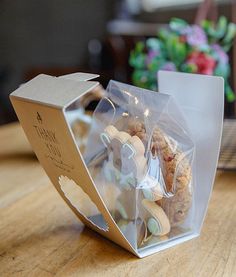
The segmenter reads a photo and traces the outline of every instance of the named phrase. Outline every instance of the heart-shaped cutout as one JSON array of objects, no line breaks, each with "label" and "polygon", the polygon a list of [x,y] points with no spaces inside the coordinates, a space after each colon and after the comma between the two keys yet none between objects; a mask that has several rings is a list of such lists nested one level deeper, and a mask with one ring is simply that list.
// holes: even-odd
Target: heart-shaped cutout
[{"label": "heart-shaped cutout", "polygon": [[66,176],[61,175],[58,181],[61,188],[65,196],[77,211],[81,214],[90,222],[95,226],[101,230],[106,231],[108,231],[109,227],[102,214],[96,205],[91,199],[84,191],[74,180],[70,179]]}]

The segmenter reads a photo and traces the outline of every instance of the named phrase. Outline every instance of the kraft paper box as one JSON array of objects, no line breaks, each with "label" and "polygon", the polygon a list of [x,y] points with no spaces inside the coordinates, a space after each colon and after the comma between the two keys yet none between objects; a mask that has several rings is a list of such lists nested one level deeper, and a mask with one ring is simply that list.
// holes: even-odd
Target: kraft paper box
[{"label": "kraft paper box", "polygon": [[79,102],[88,93],[94,90],[100,83],[91,80],[99,76],[85,73],[78,73],[57,77],[41,74],[14,91],[10,97],[20,122],[41,164],[58,192],[67,204],[84,224],[141,258],[199,236],[206,212],[213,185],[219,152],[222,129],[224,99],[223,78],[163,71],[158,74],[159,93],[150,91],[113,81],[109,83],[104,96],[99,103],[94,113],[89,134],[87,138],[85,150],[82,154],[71,127],[69,107]]}]

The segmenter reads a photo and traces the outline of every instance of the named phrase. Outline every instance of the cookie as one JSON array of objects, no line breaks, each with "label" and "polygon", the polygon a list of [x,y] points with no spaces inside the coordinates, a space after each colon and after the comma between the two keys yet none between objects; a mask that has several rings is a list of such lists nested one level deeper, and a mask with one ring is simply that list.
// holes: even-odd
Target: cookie
[{"label": "cookie", "polygon": [[142,202],[143,207],[150,213],[150,216],[147,221],[147,227],[150,233],[154,235],[155,236],[162,236],[168,234],[170,231],[170,223],[168,218],[163,209],[158,205],[154,202],[148,201],[147,199],[143,199]]},{"label": "cookie", "polygon": [[139,182],[143,179],[145,172],[147,168],[147,161],[145,157],[144,158],[145,150],[143,143],[139,138],[139,137],[135,136],[131,136],[122,147],[121,152],[122,165],[121,172],[126,175],[132,173],[133,173],[135,177]]},{"label": "cookie", "polygon": [[135,119],[130,119],[128,123],[128,126],[127,131],[131,136],[135,136],[135,135],[139,137],[143,142],[147,140],[147,136],[146,131],[144,124],[140,121]]},{"label": "cookie", "polygon": [[[164,197],[156,203],[161,205],[168,216],[171,224],[171,226],[177,226],[183,223],[187,216],[192,203],[191,187],[192,173],[191,166],[185,154],[179,149],[176,141],[172,139],[163,132],[160,128],[156,127],[153,132],[152,136],[151,147],[151,151],[154,155],[158,155],[165,184],[164,188],[166,197]],[[128,125],[128,131],[133,135],[139,136],[142,140],[145,136],[144,132],[146,132],[145,128],[143,123],[139,122],[139,123],[132,119]]]},{"label": "cookie", "polygon": [[121,189],[121,194],[116,201],[116,210],[120,216],[122,218],[126,220],[134,220],[137,215],[136,210],[136,188],[141,179],[143,178],[147,167],[147,162],[144,156],[145,152],[144,146],[141,140],[136,136],[132,136],[126,132],[118,131],[113,125],[109,125],[100,136],[102,141],[108,152],[108,161],[105,161],[103,170],[106,180],[111,181]]},{"label": "cookie", "polygon": [[118,131],[113,125],[110,125],[105,128],[104,132],[101,133],[100,137],[103,143],[106,148],[110,148],[108,149],[111,150],[110,147],[111,140],[113,139]]},{"label": "cookie", "polygon": [[163,198],[163,193],[159,182],[153,178],[149,176],[148,175],[145,179],[145,180],[147,183],[146,187],[142,189],[143,194],[144,198],[150,201],[157,201]]},{"label": "cookie", "polygon": [[192,198],[190,184],[191,186],[192,173],[190,164],[185,154],[181,152],[174,143],[161,130],[157,128],[155,131],[155,137],[152,139],[155,143],[152,150],[158,153],[161,164],[162,171],[165,182],[165,188],[167,197],[162,198],[162,200],[158,202],[163,208],[169,217],[170,221],[172,227],[177,226],[182,224],[186,218],[189,210],[191,206]]},{"label": "cookie", "polygon": [[[100,136],[101,140],[108,151],[108,159],[113,165],[109,167],[111,168],[112,166],[120,172],[119,180],[120,184],[126,186],[127,182],[135,186],[136,181],[140,181],[143,177],[145,173],[147,162],[144,156],[145,150],[144,146],[141,140],[136,136],[132,136],[126,132],[118,131],[114,126],[110,125],[105,128],[104,132]],[[117,175],[117,171],[116,173],[114,169],[114,174]],[[109,176],[109,182],[111,179]]]}]

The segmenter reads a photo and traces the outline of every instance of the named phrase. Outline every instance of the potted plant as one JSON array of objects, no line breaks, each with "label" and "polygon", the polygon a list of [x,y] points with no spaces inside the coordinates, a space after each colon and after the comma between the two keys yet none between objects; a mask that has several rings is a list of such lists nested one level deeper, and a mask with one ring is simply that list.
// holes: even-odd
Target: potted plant
[{"label": "potted plant", "polygon": [[157,90],[157,70],[167,70],[221,76],[225,79],[225,93],[227,102],[233,102],[235,99],[235,95],[229,84],[230,69],[228,52],[233,44],[233,40],[236,34],[236,25],[233,23],[229,23],[225,17],[221,16],[216,24],[208,20],[203,20],[200,25],[190,25],[182,19],[174,18],[169,23],[168,28],[163,28],[158,32],[156,37],[149,38],[145,41],[139,41],[131,52],[129,62],[133,69],[132,80],[134,85],[153,90]]}]

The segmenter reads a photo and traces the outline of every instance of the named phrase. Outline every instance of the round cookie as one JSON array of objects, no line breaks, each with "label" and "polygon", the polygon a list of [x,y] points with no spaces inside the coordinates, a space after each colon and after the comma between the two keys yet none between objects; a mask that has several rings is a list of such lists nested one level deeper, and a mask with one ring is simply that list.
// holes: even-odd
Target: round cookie
[{"label": "round cookie", "polygon": [[170,223],[168,218],[163,209],[158,205],[154,202],[148,201],[147,199],[143,199],[142,202],[143,207],[149,212],[151,216],[150,217],[147,221],[147,227],[150,233],[154,235],[155,236],[162,236],[168,234],[170,231]]}]

